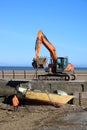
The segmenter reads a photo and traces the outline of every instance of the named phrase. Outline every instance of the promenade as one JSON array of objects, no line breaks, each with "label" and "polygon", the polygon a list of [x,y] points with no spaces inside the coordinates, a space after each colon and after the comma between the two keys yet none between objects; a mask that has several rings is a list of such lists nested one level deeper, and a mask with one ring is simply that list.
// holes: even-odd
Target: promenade
[{"label": "promenade", "polygon": [[[39,70],[37,72],[34,70],[0,70],[0,78],[3,79],[35,79],[36,77],[36,75],[42,74],[46,74],[46,72]],[[87,70],[75,70],[75,75],[76,73],[77,80],[81,80],[79,79],[83,80],[87,80]]]}]

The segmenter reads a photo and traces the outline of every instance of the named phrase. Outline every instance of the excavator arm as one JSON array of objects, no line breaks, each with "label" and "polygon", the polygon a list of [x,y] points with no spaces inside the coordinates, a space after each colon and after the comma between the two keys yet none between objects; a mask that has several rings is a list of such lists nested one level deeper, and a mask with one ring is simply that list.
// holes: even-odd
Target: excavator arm
[{"label": "excavator arm", "polygon": [[52,58],[52,59],[54,63],[57,58],[57,56],[55,48],[51,43],[50,41],[49,43],[49,41],[46,37],[41,30],[39,30],[37,36],[35,48],[35,54],[34,59],[36,60],[39,56],[40,49],[41,45],[42,44],[49,50],[51,58]]}]

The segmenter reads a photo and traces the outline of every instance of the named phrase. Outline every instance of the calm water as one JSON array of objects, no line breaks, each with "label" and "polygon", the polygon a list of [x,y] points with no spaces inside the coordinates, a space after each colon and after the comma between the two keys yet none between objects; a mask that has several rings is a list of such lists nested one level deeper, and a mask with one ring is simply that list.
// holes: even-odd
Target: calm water
[{"label": "calm water", "polygon": [[[0,66],[0,70],[34,70],[33,67],[23,66]],[[87,70],[87,67],[75,67],[75,70]]]},{"label": "calm water", "polygon": [[33,67],[23,66],[0,66],[0,70],[33,70]]}]

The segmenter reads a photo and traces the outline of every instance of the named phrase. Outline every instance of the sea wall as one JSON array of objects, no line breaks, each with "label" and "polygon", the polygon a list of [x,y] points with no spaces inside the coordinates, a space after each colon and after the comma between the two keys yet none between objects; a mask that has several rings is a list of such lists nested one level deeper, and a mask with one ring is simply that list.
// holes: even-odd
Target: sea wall
[{"label": "sea wall", "polygon": [[52,93],[57,90],[60,90],[65,91],[69,94],[72,94],[76,92],[86,92],[87,90],[87,82],[86,80],[82,80],[68,81],[47,81],[31,80],[4,80],[6,79],[2,80],[1,78],[0,83],[0,95],[1,93],[5,95],[5,94],[9,93],[9,94],[13,93],[11,94],[15,93],[17,87],[21,85],[24,87],[31,87],[32,91],[34,89],[40,90],[46,92],[44,91],[52,92]]},{"label": "sea wall", "polygon": [[[15,73],[14,78],[10,77],[4,77],[9,75],[5,75],[7,71],[6,71],[3,78],[1,76],[0,83],[0,96],[12,95],[16,93],[17,93],[17,92],[16,88],[21,85],[24,87],[31,87],[32,90],[36,89],[41,91],[50,93],[50,92],[52,93],[56,91],[57,90],[61,90],[67,92],[69,94],[71,94],[75,96],[74,99],[74,104],[82,104],[81,102],[81,98],[84,98],[86,102],[87,98],[87,96],[85,96],[87,92],[87,71],[78,71],[76,72],[77,76],[77,79],[76,80],[68,81],[41,81],[31,78],[27,77],[29,78],[25,77],[30,75],[29,74],[34,74],[35,76],[35,72],[30,73],[29,70],[27,73],[23,73],[23,74],[27,74],[24,78],[24,75],[23,78],[17,78]],[[19,77],[19,72],[17,71],[17,73]],[[85,101],[85,105],[87,104]],[[10,74],[9,76],[11,76]],[[2,73],[1,74],[2,76]]]}]

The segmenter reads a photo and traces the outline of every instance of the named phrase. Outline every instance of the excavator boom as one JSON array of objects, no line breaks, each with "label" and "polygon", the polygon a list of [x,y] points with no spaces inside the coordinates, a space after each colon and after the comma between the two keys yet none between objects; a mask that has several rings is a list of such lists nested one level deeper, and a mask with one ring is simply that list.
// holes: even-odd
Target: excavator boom
[{"label": "excavator boom", "polygon": [[57,59],[57,56],[55,48],[52,44],[50,41],[49,43],[49,41],[46,37],[41,30],[39,30],[37,36],[35,48],[35,54],[34,59],[37,59],[39,56],[40,48],[42,43],[48,50],[49,50],[51,58],[52,58],[53,62]]}]

